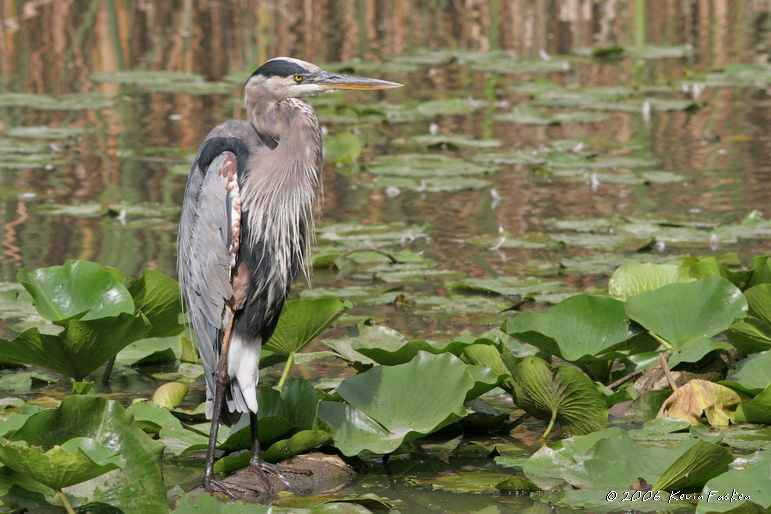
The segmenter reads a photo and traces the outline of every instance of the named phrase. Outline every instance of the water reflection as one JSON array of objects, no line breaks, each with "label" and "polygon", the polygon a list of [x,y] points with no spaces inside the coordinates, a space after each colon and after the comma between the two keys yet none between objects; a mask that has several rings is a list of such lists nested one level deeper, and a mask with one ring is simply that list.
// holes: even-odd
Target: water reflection
[{"label": "water reflection", "polygon": [[[472,98],[488,101],[487,107],[473,113],[391,125],[326,123],[329,133],[356,130],[367,139],[362,161],[400,150],[390,141],[431,132],[502,140],[504,149],[534,147],[565,139],[595,144],[606,156],[635,154],[657,160],[657,169],[683,173],[685,182],[639,186],[564,181],[527,165],[505,166],[490,179],[501,200],[493,207],[489,189],[443,193],[402,192],[393,198],[346,170],[327,164],[324,222],[403,222],[430,226],[430,237],[409,245],[433,258],[440,268],[475,277],[528,274],[533,262],[556,262],[554,250],[504,249],[496,251],[464,242],[473,235],[498,233],[499,226],[515,236],[549,230],[546,221],[556,218],[681,217],[712,222],[735,222],[754,208],[767,208],[769,193],[768,86],[762,84],[738,88],[707,88],[698,99],[707,106],[695,112],[653,111],[648,120],[638,112],[610,112],[610,122],[542,126],[497,122],[493,116],[531,99],[517,87],[547,80],[560,85],[659,87],[736,62],[761,63],[767,61],[768,15],[766,2],[602,2],[575,0],[536,4],[528,1],[453,2],[327,1],[226,1],[124,2],[100,1],[5,2],[1,4],[0,66],[4,91],[43,94],[97,92],[111,95],[111,107],[94,109],[48,110],[25,107],[0,107],[0,129],[24,126],[78,127],[86,131],[78,138],[42,140],[49,166],[1,169],[2,281],[12,281],[18,268],[58,264],[68,258],[91,259],[135,275],[145,266],[174,274],[176,223],[175,215],[105,216],[108,206],[138,204],[173,213],[181,202],[186,164],[208,130],[222,120],[244,115],[237,99],[238,81],[267,57],[291,54],[314,62],[387,61],[377,74],[409,85],[402,90],[369,98],[351,95],[350,101],[403,103],[429,99]],[[503,50],[542,61],[567,57],[568,71],[529,75],[473,71],[473,57],[451,59],[440,64],[394,64],[388,57],[423,49]],[[233,80],[223,94],[172,93],[95,80],[92,75],[132,69],[195,73],[210,81]],[[478,332],[495,322],[475,314],[417,321],[413,315],[390,308],[363,307],[363,311],[411,335],[454,333],[467,326]],[[573,56],[581,47],[617,45],[683,46],[683,57],[606,62]],[[92,217],[50,213],[51,205],[95,205]],[[407,291],[446,296],[441,280],[407,285]],[[602,282],[602,276],[567,275],[564,281],[575,290]],[[358,280],[320,272],[316,285],[352,285]],[[766,239],[728,248],[749,255],[768,247]],[[446,152],[470,155],[469,149]]]}]

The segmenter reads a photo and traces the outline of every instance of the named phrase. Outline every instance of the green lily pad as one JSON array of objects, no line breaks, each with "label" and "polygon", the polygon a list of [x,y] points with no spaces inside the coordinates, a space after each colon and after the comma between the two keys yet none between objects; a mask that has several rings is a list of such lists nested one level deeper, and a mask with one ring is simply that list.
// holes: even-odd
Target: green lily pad
[{"label": "green lily pad", "polygon": [[378,175],[384,175],[415,178],[446,177],[452,177],[490,173],[496,171],[499,167],[492,165],[483,165],[440,154],[404,154],[406,155],[386,156],[367,165],[368,171]]},{"label": "green lily pad", "polygon": [[470,148],[496,148],[502,145],[501,141],[493,139],[472,139],[468,137],[460,135],[446,135],[439,134],[435,135],[421,135],[413,136],[408,139],[393,140],[393,144],[408,145],[420,145],[430,147]]},{"label": "green lily pad", "polygon": [[604,399],[587,375],[573,368],[562,366],[558,367],[552,372],[544,361],[537,357],[526,357],[510,369],[516,386],[513,394],[515,403],[535,417],[550,421],[550,426],[544,436],[548,435],[552,423],[557,420],[567,434],[584,434],[603,429],[607,424],[608,410]]},{"label": "green lily pad", "polygon": [[232,86],[223,82],[206,82],[202,76],[184,72],[153,70],[121,70],[117,71],[90,74],[90,79],[99,82],[113,83],[131,86],[145,90],[156,92],[195,94],[205,94],[228,93],[232,91]]},{"label": "green lily pad", "polygon": [[189,389],[186,384],[178,382],[170,382],[160,386],[153,394],[151,402],[161,406],[170,410],[176,408],[182,401],[186,395]]},{"label": "green lily pad", "polygon": [[167,337],[176,335],[182,332],[185,327],[179,323],[181,306],[178,282],[162,273],[149,269],[145,269],[140,278],[130,281],[127,288],[133,299],[136,309],[146,316],[152,327],[147,337]]},{"label": "green lily pad", "polygon": [[754,389],[761,390],[771,385],[771,350],[758,353],[743,360],[738,363],[736,369],[727,376],[726,380],[734,381],[748,389]]},{"label": "green lily pad", "polygon": [[54,96],[50,95],[19,93],[4,93],[0,95],[0,107],[24,107],[39,110],[64,110],[69,111],[91,109],[102,109],[112,107],[112,98],[108,95],[97,93],[81,93],[58,95]]},{"label": "green lily pad", "polygon": [[163,485],[161,460],[163,445],[151,439],[133,423],[132,418],[119,403],[94,396],[75,395],[65,398],[57,409],[43,409],[29,418],[23,427],[11,437],[11,441],[25,441],[29,446],[52,447],[59,441],[66,441],[80,437],[91,438],[114,453],[119,453],[124,463],[122,467],[70,488],[68,492],[95,502],[103,502],[125,511],[159,513],[167,511],[165,489]]},{"label": "green lily pad", "polygon": [[397,176],[379,175],[374,180],[361,184],[369,188],[395,188],[398,190],[404,190],[422,193],[437,193],[463,191],[484,189],[491,186],[491,181],[475,177],[460,176],[413,178]]},{"label": "green lily pad", "polygon": [[0,446],[0,462],[22,474],[57,490],[95,478],[107,472],[123,466],[123,460],[119,454],[105,446],[100,442],[88,437],[75,437],[59,445],[52,445],[47,449],[40,446],[29,446],[23,441],[18,442],[3,440]]},{"label": "green lily pad", "polygon": [[687,267],[677,264],[633,263],[625,263],[617,269],[610,278],[608,289],[611,296],[623,301],[629,297],[638,295],[673,283],[688,282],[694,280],[690,275]]},{"label": "green lily pad", "polygon": [[733,461],[733,457],[728,449],[713,443],[703,440],[699,440],[677,459],[659,478],[653,487],[656,490],[678,491],[700,487],[710,479],[715,477],[727,470],[729,464]]},{"label": "green lily pad", "polygon": [[[628,298],[626,302],[626,311],[629,317],[679,350],[684,350],[689,346],[706,340],[730,327],[736,319],[744,317],[747,310],[747,303],[740,290],[722,277],[710,276],[694,282],[670,284],[642,294]],[[679,362],[692,362],[681,357]]]},{"label": "green lily pad", "polygon": [[771,349],[771,323],[753,316],[749,315],[748,316],[735,322],[725,333],[730,343],[746,355]]},{"label": "green lily pad", "polygon": [[404,346],[407,341],[405,337],[394,329],[385,326],[360,324],[355,328],[353,333],[347,337],[333,340],[325,340],[324,343],[343,359],[353,362],[359,362],[363,364],[376,364],[375,361],[357,350],[364,348],[377,348],[387,352],[397,352]]},{"label": "green lily pad", "polygon": [[263,506],[248,502],[235,501],[223,503],[213,496],[208,494],[200,494],[191,499],[190,494],[185,494],[179,500],[173,512],[180,514],[199,514],[203,513],[210,514],[270,514],[277,511],[276,507],[271,506]]},{"label": "green lily pad", "polygon": [[5,130],[4,135],[12,138],[33,139],[41,139],[45,140],[54,139],[66,139],[78,137],[86,133],[86,129],[75,127],[62,127],[40,126],[27,126],[23,127],[15,127]]},{"label": "green lily pad", "polygon": [[505,473],[500,473],[480,471],[462,471],[455,474],[424,478],[413,477],[408,480],[414,484],[429,486],[434,489],[463,493],[491,493],[500,490],[495,486],[512,477]]},{"label": "green lily pad", "polygon": [[116,357],[116,364],[135,365],[141,365],[154,364],[174,361],[180,357],[182,353],[182,339],[178,336],[173,336],[162,338],[144,338],[128,345],[120,351]]},{"label": "green lily pad", "polygon": [[124,347],[147,334],[152,327],[142,313],[138,316],[123,313],[118,316],[86,321],[70,319],[67,323],[63,332],[55,336],[42,334],[36,329],[29,329],[12,340],[0,340],[0,357],[14,363],[42,366],[80,381],[118,353]]},{"label": "green lily pad", "polygon": [[[586,435],[565,439],[552,447],[544,446],[524,463],[523,470],[527,477],[543,488],[552,489],[563,481],[581,489],[604,489],[606,495],[608,490],[627,490],[641,477],[658,489],[659,485],[676,488],[681,482],[697,487],[728,469],[732,457],[727,449],[711,443],[688,438],[675,448],[637,445],[626,432],[619,428],[609,428]],[[619,459],[618,455],[623,455],[625,459]]]},{"label": "green lily pad", "polygon": [[432,432],[467,415],[463,405],[467,392],[474,386],[474,380],[468,372],[465,364],[451,354],[434,355],[421,351],[413,360],[405,364],[386,367],[376,366],[365,372],[347,379],[338,387],[337,392],[348,403],[322,402],[318,414],[335,428],[334,443],[344,455],[355,455],[365,449],[378,453],[391,453],[402,443]]},{"label": "green lily pad", "polygon": [[472,343],[468,341],[456,340],[443,343],[435,343],[419,340],[415,340],[406,342],[397,347],[366,346],[360,345],[355,349],[360,353],[368,357],[378,364],[388,366],[403,364],[410,361],[422,351],[434,354],[450,353],[456,356],[460,356],[464,349]]},{"label": "green lily pad", "polygon": [[701,499],[696,509],[696,514],[739,510],[743,508],[750,512],[758,512],[771,510],[771,494],[767,485],[769,476],[771,476],[771,454],[767,451],[759,451],[750,455],[741,457],[734,462],[730,470],[708,481],[701,492]]},{"label": "green lily pad", "polygon": [[77,316],[84,321],[119,315],[121,313],[133,313],[135,307],[130,293],[115,277],[101,266],[93,262],[78,260],[68,260],[64,265],[38,269],[31,272],[21,269],[17,274],[17,279],[29,292],[38,311],[44,318],[54,321],[60,321]]},{"label": "green lily pad", "polygon": [[363,143],[361,137],[349,132],[342,133],[324,138],[324,159],[330,161],[337,163],[349,164],[358,160],[361,154]]},{"label": "green lily pad", "polygon": [[501,276],[494,278],[467,278],[451,282],[446,282],[444,285],[446,289],[455,292],[463,292],[486,293],[505,296],[534,296],[538,294],[549,294],[564,291],[565,284],[559,281],[543,281],[538,279]]},{"label": "green lily pad", "polygon": [[771,424],[771,384],[751,400],[738,406],[736,410],[735,421],[737,422]]},{"label": "green lily pad", "polygon": [[567,361],[574,362],[589,358],[595,358],[612,354],[641,332],[640,328],[633,325],[625,313],[623,303],[611,298],[586,295],[575,295],[561,302],[545,313],[526,312],[504,323],[503,330],[510,335],[538,347],[548,355],[558,355]]},{"label": "green lily pad", "polygon": [[298,352],[309,343],[339,317],[352,308],[352,303],[333,297],[318,297],[292,300],[285,303],[274,334],[264,347],[268,350],[284,353],[291,353]]},{"label": "green lily pad", "polygon": [[522,125],[563,125],[577,123],[595,123],[608,121],[612,118],[606,114],[587,111],[544,113],[537,109],[526,106],[518,106],[512,111],[507,113],[495,115],[495,120]]}]

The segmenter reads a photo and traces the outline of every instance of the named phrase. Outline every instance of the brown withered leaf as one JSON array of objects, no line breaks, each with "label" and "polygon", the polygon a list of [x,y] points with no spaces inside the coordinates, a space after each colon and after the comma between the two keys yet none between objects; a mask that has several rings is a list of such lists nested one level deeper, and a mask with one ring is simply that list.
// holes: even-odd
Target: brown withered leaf
[{"label": "brown withered leaf", "polygon": [[687,421],[694,425],[701,423],[702,416],[706,417],[707,423],[711,426],[727,426],[729,421],[733,421],[736,409],[740,403],[750,400],[746,396],[719,384],[699,379],[693,379],[673,392],[662,405],[656,418],[666,417],[680,419]]}]

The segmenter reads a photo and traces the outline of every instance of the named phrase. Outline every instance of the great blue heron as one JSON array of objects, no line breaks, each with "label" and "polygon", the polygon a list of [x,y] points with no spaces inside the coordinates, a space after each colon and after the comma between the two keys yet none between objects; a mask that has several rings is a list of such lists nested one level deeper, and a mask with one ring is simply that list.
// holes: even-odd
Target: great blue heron
[{"label": "great blue heron", "polygon": [[341,89],[372,90],[399,87],[398,83],[326,72],[313,64],[286,56],[267,61],[249,77],[243,88],[248,120],[229,120],[211,130],[195,157],[187,182],[178,238],[178,273],[186,312],[193,328],[205,372],[207,396],[206,414],[212,421],[203,479],[207,491],[219,490],[232,497],[231,485],[213,479],[213,464],[219,423],[233,424],[242,413],[249,413],[252,439],[250,466],[271,490],[265,471],[282,477],[275,467],[261,461],[257,428],[257,386],[261,345],[271,337],[292,281],[301,268],[307,275],[309,251],[314,226],[313,211],[321,190],[322,150],[321,128],[315,110],[299,97]]}]

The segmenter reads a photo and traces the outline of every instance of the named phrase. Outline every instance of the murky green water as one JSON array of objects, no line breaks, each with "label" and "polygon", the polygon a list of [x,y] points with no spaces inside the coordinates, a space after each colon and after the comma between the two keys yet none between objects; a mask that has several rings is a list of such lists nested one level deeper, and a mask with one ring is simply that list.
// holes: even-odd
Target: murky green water
[{"label": "murky green water", "polygon": [[[685,254],[736,253],[739,261],[770,249],[771,231],[766,223],[740,222],[754,210],[768,212],[771,201],[769,19],[762,2],[701,2],[697,3],[481,2],[462,7],[453,2],[269,2],[256,6],[239,2],[103,2],[5,3],[3,15],[0,110],[0,211],[3,227],[0,282],[13,282],[18,269],[58,264],[69,258],[94,260],[134,275],[147,266],[174,275],[177,218],[191,156],[210,128],[227,118],[244,116],[238,97],[240,84],[256,66],[272,56],[290,55],[341,70],[403,82],[401,90],[364,95],[333,95],[313,99],[331,141],[341,134],[342,155],[361,143],[358,159],[324,164],[325,194],[316,253],[373,247],[390,251],[406,251],[397,265],[359,251],[334,270],[316,269],[313,292],[298,282],[295,294],[336,293],[357,304],[330,336],[344,334],[355,322],[370,318],[414,338],[445,339],[465,330],[480,333],[500,325],[508,308],[532,296],[524,308],[541,308],[574,292],[604,285],[615,266],[626,260],[661,260]],[[412,498],[405,508],[475,510],[491,504],[508,511],[532,504],[513,498],[432,492],[420,485],[403,492],[403,477],[461,468],[477,469],[479,462],[415,458],[391,462],[396,482],[385,482],[378,466],[356,489]],[[346,366],[328,358],[297,366],[293,373],[313,380],[343,376]],[[111,385],[129,398],[148,394],[154,380],[128,371]],[[586,47],[626,47],[619,57],[593,58]],[[0,326],[6,335],[18,328],[19,313],[9,312]],[[504,296],[480,295],[480,288],[508,286]],[[195,479],[196,469],[173,477],[172,483]]]}]

